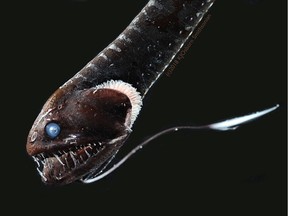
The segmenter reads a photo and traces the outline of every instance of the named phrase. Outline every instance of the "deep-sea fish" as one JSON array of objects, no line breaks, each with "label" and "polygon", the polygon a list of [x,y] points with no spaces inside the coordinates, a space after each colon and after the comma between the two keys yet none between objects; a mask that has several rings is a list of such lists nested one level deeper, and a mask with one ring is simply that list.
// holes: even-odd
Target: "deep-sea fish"
[{"label": "deep-sea fish", "polygon": [[[67,184],[79,180],[88,183],[100,178],[96,176],[101,173],[131,134],[133,125],[143,105],[144,97],[151,87],[165,71],[182,48],[213,4],[215,0],[150,0],[141,11],[118,37],[70,79],[56,90],[47,101],[36,119],[28,135],[26,147],[28,153],[35,161],[42,180],[45,184]],[[260,112],[222,122],[200,127],[193,127],[197,129],[206,128],[220,130],[232,129],[238,125],[263,115],[275,109],[275,107]],[[126,156],[116,167],[125,161],[129,155]],[[110,169],[102,174],[106,175],[114,169]],[[182,127],[169,129],[176,130]],[[131,154],[138,150],[134,149]]]}]

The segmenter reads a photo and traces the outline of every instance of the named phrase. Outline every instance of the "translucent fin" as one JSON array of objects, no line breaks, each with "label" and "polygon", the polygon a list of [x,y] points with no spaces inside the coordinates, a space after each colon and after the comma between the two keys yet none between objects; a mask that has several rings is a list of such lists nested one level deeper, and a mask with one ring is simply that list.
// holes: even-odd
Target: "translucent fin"
[{"label": "translucent fin", "polygon": [[86,183],[92,183],[97,181],[103,178],[108,175],[114,171],[119,167],[126,161],[134,154],[139,150],[141,149],[150,142],[155,139],[161,136],[172,132],[176,132],[180,130],[186,129],[193,130],[216,130],[221,131],[234,130],[240,126],[241,125],[249,122],[265,115],[273,111],[279,107],[279,105],[275,105],[274,107],[270,108],[250,114],[243,116],[230,119],[215,123],[207,125],[199,126],[178,126],[170,128],[169,128],[158,133],[145,140],[145,141],[138,145],[119,161],[110,168],[104,172],[102,172],[92,178],[90,178],[82,179],[81,182]]}]

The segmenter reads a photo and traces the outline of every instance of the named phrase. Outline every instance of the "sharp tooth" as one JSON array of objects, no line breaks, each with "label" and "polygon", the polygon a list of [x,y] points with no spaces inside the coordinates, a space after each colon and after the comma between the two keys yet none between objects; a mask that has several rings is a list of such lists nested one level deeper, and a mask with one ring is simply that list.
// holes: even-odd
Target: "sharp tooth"
[{"label": "sharp tooth", "polygon": [[65,157],[66,166],[67,166],[69,170],[70,168],[69,164],[67,158],[68,157]]},{"label": "sharp tooth", "polygon": [[56,159],[60,162],[60,164],[64,166],[64,164],[61,160],[58,155],[54,154],[53,154]]},{"label": "sharp tooth", "polygon": [[69,152],[72,159],[74,163],[75,168],[77,164],[77,160],[76,159],[71,152]]},{"label": "sharp tooth", "polygon": [[34,156],[32,156],[33,160],[36,162],[38,167],[40,167],[40,162],[39,164],[38,158],[37,158]]},{"label": "sharp tooth", "polygon": [[44,175],[39,169],[38,167],[37,170],[40,175],[44,180],[45,181],[47,181],[47,179]]},{"label": "sharp tooth", "polygon": [[82,162],[86,162],[85,161],[82,156],[81,154],[80,156],[80,160],[81,158]]},{"label": "sharp tooth", "polygon": [[41,161],[44,166],[44,167],[48,167],[50,170],[52,167],[50,162],[49,164],[48,158],[46,158],[42,161]]},{"label": "sharp tooth", "polygon": [[91,156],[85,148],[84,151],[88,157],[88,158],[91,157]]}]

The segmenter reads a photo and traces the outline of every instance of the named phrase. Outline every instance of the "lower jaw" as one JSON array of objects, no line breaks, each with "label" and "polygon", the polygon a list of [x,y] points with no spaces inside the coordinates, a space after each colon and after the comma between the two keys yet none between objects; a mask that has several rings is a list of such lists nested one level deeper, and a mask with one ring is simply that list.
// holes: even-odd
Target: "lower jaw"
[{"label": "lower jaw", "polygon": [[78,180],[92,173],[97,173],[98,170],[102,170],[104,164],[108,165],[109,159],[115,155],[124,142],[120,144],[119,143],[115,144],[108,145],[95,155],[90,158],[84,162],[79,164],[71,169],[67,169],[67,167],[65,172],[63,167],[56,158],[51,158],[51,164],[44,167],[43,171],[42,180],[45,184],[50,185],[62,185],[69,184]]}]

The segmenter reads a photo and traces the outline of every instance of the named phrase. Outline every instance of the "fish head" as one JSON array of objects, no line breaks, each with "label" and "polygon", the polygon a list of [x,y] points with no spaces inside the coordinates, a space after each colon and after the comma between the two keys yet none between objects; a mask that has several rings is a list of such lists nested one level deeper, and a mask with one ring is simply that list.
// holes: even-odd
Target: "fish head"
[{"label": "fish head", "polygon": [[102,85],[100,88],[95,88],[80,90],[71,90],[60,88],[47,100],[35,121],[28,135],[26,147],[28,154],[33,157],[37,165],[37,169],[42,179],[45,184],[67,184],[80,179],[90,173],[94,172],[102,166],[118,151],[130,134],[133,118],[131,97],[125,93],[118,89],[109,88]]}]

